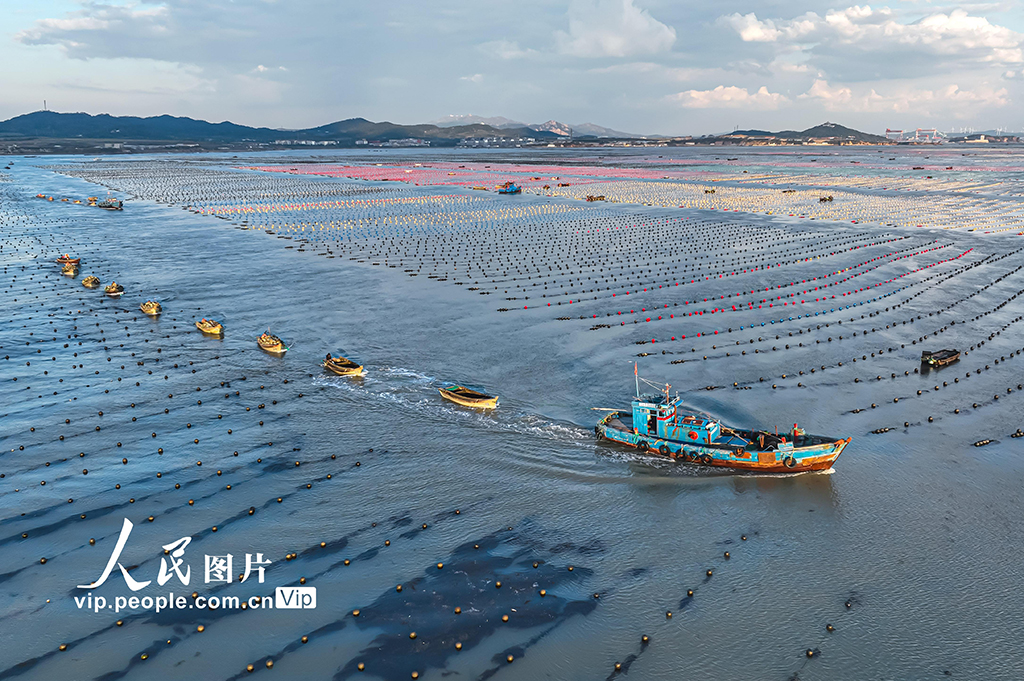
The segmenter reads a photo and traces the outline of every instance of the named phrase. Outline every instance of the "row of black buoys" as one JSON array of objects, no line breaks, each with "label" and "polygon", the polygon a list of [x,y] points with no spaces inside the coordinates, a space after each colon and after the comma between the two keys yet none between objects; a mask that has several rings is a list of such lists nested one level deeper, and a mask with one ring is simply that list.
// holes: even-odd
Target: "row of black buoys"
[{"label": "row of black buoys", "polygon": [[[723,222],[718,225],[704,221],[696,221],[690,218],[682,219],[648,219],[646,228],[642,220],[638,220],[635,216],[613,216],[609,215],[609,219],[618,223],[618,229],[613,230],[616,236],[621,235],[625,237],[629,228],[634,232],[655,229],[676,229],[673,223],[689,223],[695,225],[697,233],[705,233],[709,245],[722,243],[721,227],[725,226],[735,231],[735,241],[739,242],[745,235],[750,243],[760,243],[766,240],[753,238],[744,233],[744,228],[735,223]],[[174,172],[174,169],[145,168],[140,170],[133,169],[140,183],[136,187],[124,186],[120,188],[138,195],[145,195],[145,186],[157,183],[166,186],[173,183],[159,178],[160,173]],[[774,248],[784,253],[797,252],[797,248],[782,247],[786,240],[777,239],[778,230],[768,230],[775,238],[767,240],[767,244],[753,247],[757,249]],[[98,169],[94,171],[78,169],[68,169],[69,173],[76,176],[88,176],[89,172],[106,173],[108,180],[113,180],[123,170],[113,169],[104,171]],[[441,237],[442,241],[447,249],[457,248],[465,245],[467,249],[477,242],[445,237]],[[823,232],[813,243],[818,244],[824,244],[849,238],[842,235],[825,236]],[[244,182],[252,184],[268,183],[267,177],[246,177]],[[318,240],[323,229],[317,230],[301,230],[310,239]],[[468,252],[463,256],[448,254],[454,264],[460,257],[464,262],[468,257],[470,265],[473,259]],[[600,228],[593,228],[591,217],[588,213],[588,223],[581,222],[581,229],[584,225],[592,229],[586,231],[595,233],[600,232]],[[803,247],[808,245],[804,237],[789,239],[795,246],[800,240],[804,240]],[[578,239],[583,243],[582,228],[576,236],[569,236],[573,239]],[[840,252],[842,248],[833,247],[827,254],[831,255]],[[385,249],[385,252],[372,254],[367,257],[379,257],[388,255]],[[521,244],[515,248],[518,253],[522,247],[521,238],[511,242]],[[523,250],[527,253],[535,252],[537,249],[528,246]],[[119,177],[122,184],[131,182],[131,178]],[[316,205],[303,204],[303,209],[312,208],[317,209]],[[230,200],[230,193],[222,193],[225,200]],[[389,239],[388,244],[394,243],[394,237],[383,237]],[[613,232],[611,227],[605,227],[605,233]],[[429,246],[423,245],[424,254]],[[729,244],[735,249],[737,244],[731,243]],[[94,175],[91,179],[102,179]],[[638,265],[642,267],[645,263],[636,263]],[[337,190],[337,184],[331,190]],[[686,255],[683,260],[690,259]],[[575,271],[571,267],[568,271]],[[695,261],[703,258],[694,258]],[[625,226],[627,230],[620,229]],[[323,223],[317,223],[324,227]],[[401,225],[395,225],[397,229]],[[653,243],[659,243],[656,239]],[[288,178],[281,178],[282,181]],[[863,244],[858,244],[859,248]]]},{"label": "row of black buoys", "polygon": [[[727,331],[719,329],[713,331],[709,329],[705,329],[701,331],[691,330],[691,335],[702,336],[712,335],[716,336],[722,333],[732,333],[734,329],[730,328]],[[784,318],[777,320],[770,320],[770,324],[784,324],[795,321],[799,324],[801,319],[810,319],[812,315],[809,313],[804,315],[799,315],[795,318],[789,316],[788,320]],[[912,283],[886,294],[882,294],[884,298],[895,294],[900,291],[917,285],[926,283],[934,277],[929,277],[919,282]],[[891,308],[894,310],[901,307],[917,296],[924,292],[923,290],[898,303],[891,304]],[[880,299],[876,297],[843,307],[855,307],[867,304]],[[843,308],[839,308],[839,310],[833,309],[825,311],[821,314],[829,314],[842,312]],[[969,265],[946,277],[947,279],[970,268]],[[938,285],[942,281],[931,284],[927,287],[930,288]],[[695,314],[701,314],[710,311],[706,310],[702,310]],[[766,326],[769,322],[761,322],[762,327]],[[671,341],[677,341],[676,337],[672,336]],[[680,340],[685,339],[687,335],[683,335]],[[637,343],[643,343],[648,341],[641,340]],[[827,341],[831,342],[833,338],[829,337]],[[822,342],[820,339],[815,342],[819,344]],[[842,324],[841,320],[834,323]],[[653,339],[649,342],[656,342],[656,339]],[[634,324],[639,323],[635,319]],[[914,345],[918,341],[912,341]],[[646,321],[653,321],[651,318]],[[670,314],[670,319],[674,317]],[[751,329],[755,325],[751,324]],[[838,339],[842,341],[842,336]],[[876,312],[871,315],[879,314]],[[740,330],[744,329],[741,325]],[[622,325],[626,324],[622,321]],[[742,354],[746,354],[745,350]],[[825,323],[826,327],[829,324]]]},{"label": "row of black buoys", "polygon": [[[449,281],[466,281],[471,271],[463,269],[462,258],[471,259],[476,258],[481,261],[464,265],[483,266],[488,264],[483,258],[494,258],[493,267],[472,270],[472,274],[487,272],[489,284],[496,287],[500,285],[503,290],[509,290],[514,296],[517,289],[521,291],[532,288],[537,276],[542,276],[541,281],[550,282],[542,285],[555,286],[569,290],[588,289],[598,286],[606,288],[605,282],[613,282],[617,276],[619,284],[628,277],[630,282],[639,281],[651,281],[685,272],[699,274],[704,277],[713,272],[738,271],[745,269],[740,264],[745,264],[752,269],[756,268],[757,272],[756,276],[770,278],[778,272],[780,276],[788,270],[777,266],[779,262],[797,259],[801,256],[819,252],[827,253],[831,260],[822,260],[820,266],[823,273],[831,270],[825,268],[825,263],[834,262],[837,270],[846,266],[853,257],[838,255],[845,248],[850,248],[854,244],[863,244],[871,240],[867,236],[855,235],[848,231],[840,238],[830,241],[823,229],[819,231],[807,230],[807,243],[797,243],[798,236],[792,231],[749,229],[739,222],[725,220],[719,221],[708,219],[700,222],[693,220],[689,222],[677,221],[671,223],[661,222],[654,216],[646,215],[624,219],[611,214],[599,216],[595,221],[585,217],[578,220],[567,219],[576,213],[563,215],[555,214],[555,218],[549,216],[532,221],[538,224],[532,227],[521,223],[525,221],[516,222],[516,219],[508,219],[503,222],[498,217],[492,218],[485,216],[490,225],[487,229],[474,231],[473,234],[504,225],[509,229],[495,229],[493,234],[478,240],[465,238],[464,233],[454,228],[450,229],[443,225],[431,226],[434,231],[422,237],[422,244],[416,241],[415,253],[412,248],[412,241],[420,237],[413,236],[416,232],[416,226],[394,224],[382,229],[379,235],[371,235],[357,240],[339,239],[323,239],[319,230],[313,233],[308,224],[306,230],[289,229],[287,233],[298,235],[303,233],[308,237],[305,241],[292,243],[318,252],[324,252],[323,248],[329,248],[332,252],[343,253],[345,257],[361,257],[367,260],[368,266],[374,262],[387,262],[396,269],[404,269],[403,265],[411,264],[410,269],[419,268],[414,273],[419,274],[420,270],[424,273],[455,271],[456,259],[458,259],[458,276],[452,275],[445,279]],[[142,344],[136,343],[138,336],[135,326],[125,330],[132,334],[131,340],[120,337],[121,329],[117,326],[108,326],[105,319],[103,325],[97,329],[106,329],[109,333],[98,335],[85,342],[92,343],[92,348],[105,347],[104,343],[110,346],[110,351],[104,354],[106,358],[112,357],[119,360],[116,365],[111,362],[110,367],[119,366],[132,368],[122,368],[121,373],[113,372],[119,378],[123,376],[127,382],[141,383],[140,390],[134,393],[121,393],[121,395],[132,394],[131,399],[136,399],[134,395],[144,395],[137,399],[138,406],[134,413],[138,413],[141,419],[145,410],[147,419],[154,424],[152,428],[147,427],[142,435],[148,443],[165,445],[171,453],[174,445],[166,441],[167,432],[176,432],[179,439],[183,439],[183,432],[190,432],[187,441],[194,442],[197,438],[205,446],[204,431],[196,432],[196,430],[210,427],[198,418],[190,417],[186,409],[210,408],[213,400],[203,398],[205,405],[194,399],[200,395],[189,397],[184,393],[191,393],[196,383],[201,383],[204,393],[208,386],[216,386],[217,378],[228,379],[223,373],[212,380],[206,380],[217,370],[210,367],[211,362],[197,362],[197,366],[187,365],[182,361],[180,370],[175,374],[156,371],[152,374],[146,373],[159,367],[168,366],[168,361],[157,365],[150,354],[141,351],[139,358],[129,358],[129,352],[138,351]],[[616,258],[614,274],[608,273],[608,266],[602,273],[600,264],[595,265],[598,272],[594,273],[595,266],[582,265],[583,255],[590,254],[597,255],[601,253],[599,245],[610,243],[606,239],[585,237],[572,234],[574,228],[593,228],[599,226],[607,230],[614,230],[614,234],[617,238],[621,235],[638,234],[637,238],[626,236],[626,239],[633,239],[641,243],[649,242],[653,244],[651,250],[638,255],[634,253],[623,253]],[[189,200],[190,205],[198,205],[205,202],[207,206],[217,202],[227,205],[233,203],[237,204],[237,194],[233,195],[231,190],[220,196],[212,196],[219,190],[211,186],[204,186],[193,189],[185,188],[176,188],[173,180],[163,183],[165,191],[161,199],[178,201],[184,198]],[[681,255],[672,251],[678,244],[672,244],[672,240],[681,237],[690,237],[694,239],[693,243],[702,243],[713,244],[724,234],[729,235],[736,243],[729,247],[737,252],[721,256],[714,254],[710,257],[697,257],[693,255]],[[254,400],[247,399],[253,395],[250,391],[245,391],[241,397],[232,386],[224,386],[222,381],[223,393],[227,396],[226,400],[216,400],[221,404],[237,405],[237,413],[223,408],[226,415],[224,420],[210,421],[226,429],[234,425],[236,435],[244,435],[244,429],[236,426],[244,401],[255,410],[259,408],[255,403],[265,404],[271,402],[261,396]],[[215,479],[213,469],[222,470],[226,471],[226,475],[230,475],[229,467],[218,462],[218,454],[208,455],[189,457],[189,465],[198,475],[200,471],[211,479]],[[133,192],[139,195],[146,195],[148,191],[152,197],[154,181],[138,177],[123,181],[118,177],[125,174],[123,167],[118,167],[114,164],[113,169],[108,172],[105,179],[111,183],[120,182],[125,185],[134,183]],[[69,427],[61,427],[55,432],[53,427],[48,424],[46,429],[40,428],[38,432],[51,438],[55,435],[71,434],[74,429],[79,437],[86,437],[76,431],[85,430],[91,433],[92,424],[75,417]],[[169,388],[160,392],[169,396],[158,402],[143,393],[153,392],[147,388],[152,384],[146,382],[160,380],[158,374],[175,376],[176,381]],[[118,401],[111,398],[111,407],[106,407],[109,421],[112,417],[126,423],[128,421],[127,410],[124,406],[128,399]],[[246,191],[256,191],[260,188],[281,186],[276,178],[266,179],[265,177],[247,184],[241,183],[232,186],[236,188],[242,187]],[[152,461],[141,455],[124,457],[110,458],[112,463],[128,458],[127,470],[131,470],[141,464],[146,465]],[[157,164],[153,163],[140,169],[140,177],[149,174],[149,178],[159,177],[159,173],[167,169],[167,164]],[[108,438],[110,442],[104,444],[113,445],[121,435],[113,436],[118,424],[109,429],[104,423],[103,435],[92,436],[98,443],[100,438]],[[79,373],[95,369],[90,365],[98,358],[86,356],[78,359]],[[323,194],[313,194],[314,196],[335,197],[345,197],[344,193],[331,194],[333,184],[324,182]],[[203,372],[204,380],[193,383],[187,380],[186,372],[197,371]],[[768,282],[766,288],[772,289],[775,296],[785,292],[776,288],[795,278],[787,275],[783,282],[772,285]],[[160,410],[164,404],[175,405],[183,405],[174,409],[172,415],[160,416]],[[179,477],[176,471],[164,471],[160,480],[167,483]],[[820,336],[819,340],[824,341],[830,332],[837,336],[834,328],[829,330],[815,329],[814,337]],[[789,368],[779,370],[785,371],[789,378],[804,382],[807,378],[798,378],[803,375]],[[275,386],[275,392],[271,397],[286,399],[295,395],[284,395],[287,391]],[[302,553],[298,548],[288,552],[288,562],[298,560]],[[549,234],[553,228],[555,219],[564,218],[558,229],[563,230],[563,234]],[[254,509],[263,508],[258,504],[248,507],[249,511],[246,516],[244,502],[239,512],[247,517],[253,515]],[[227,182],[229,173],[222,175],[209,175],[210,179]],[[103,462],[93,465],[90,461],[90,466],[94,472],[103,470],[107,463]],[[446,561],[443,565],[439,563],[437,568],[443,573],[450,571],[451,564]],[[195,494],[195,507],[198,508],[209,502]],[[528,254],[523,251],[532,246],[538,246],[546,250]],[[299,185],[296,183],[288,185],[287,192],[299,192]],[[656,307],[645,302],[634,307],[642,309]],[[144,366],[132,367],[132,359],[145,362]],[[713,568],[706,568],[704,578],[712,578]],[[863,358],[862,362],[867,361],[867,353],[858,352],[855,356]],[[238,376],[231,376],[230,380],[238,386],[241,380]],[[32,283],[19,281],[17,285],[22,286],[27,283],[26,289],[31,289]],[[731,552],[722,554],[724,560],[732,560]],[[80,172],[84,174],[100,172],[86,168]],[[687,598],[694,598],[694,590],[690,588],[687,592]],[[199,468],[193,461],[202,460],[206,465]],[[400,250],[404,246],[409,246],[409,256]],[[879,330],[884,325],[884,321],[891,321],[889,318],[877,323]],[[127,448],[132,445],[129,439],[122,438]],[[655,295],[662,295],[651,292],[644,292],[653,300]],[[232,394],[239,399],[234,402],[227,402]],[[806,649],[817,655],[817,649],[813,646]],[[25,360],[32,361],[33,371],[37,365],[37,359]],[[102,314],[110,316],[109,304]],[[181,174],[176,182],[183,183],[185,176]],[[565,247],[565,252],[554,253],[555,249]],[[280,503],[284,503],[284,495],[276,497]],[[650,239],[658,236],[667,237],[659,241]],[[486,204],[481,204],[484,210],[493,210]],[[777,240],[772,238],[783,234],[785,239]],[[811,340],[812,336],[802,336],[800,340]],[[30,346],[31,349],[42,349],[47,346]],[[129,489],[129,483],[125,482],[125,497]],[[709,289],[713,288],[712,283],[702,284]],[[121,320],[124,315],[116,313],[115,318]],[[194,200],[197,194],[203,194],[199,201]],[[758,287],[751,286],[745,290],[758,290]],[[291,456],[287,460],[288,467],[292,466]],[[241,447],[247,456],[251,450]],[[369,235],[373,228],[367,227],[365,231]],[[69,329],[69,333],[76,333],[83,330],[79,329],[73,331]],[[219,523],[213,527],[224,528],[223,524]],[[647,644],[648,640],[645,634],[642,642]],[[125,323],[120,326],[131,326],[125,318]],[[114,335],[113,328],[117,328],[118,337]],[[192,429],[188,429],[189,422],[195,425]],[[494,238],[501,232],[504,238]],[[800,341],[793,343],[795,351]],[[850,242],[845,244],[839,242],[844,239]],[[901,246],[889,245],[888,248],[897,248]],[[859,328],[854,333],[868,330]],[[38,336],[39,331],[38,327],[33,327]],[[313,483],[304,481],[304,487]],[[710,300],[715,300],[715,296],[709,295]],[[805,269],[810,270],[812,266],[817,267],[812,264]],[[289,181],[296,178],[281,178]],[[688,294],[689,300],[696,297]],[[449,211],[449,215],[460,211]],[[328,234],[330,230],[324,230],[324,235]],[[32,382],[34,386],[37,379],[33,378]],[[941,292],[941,287],[933,290]],[[878,314],[882,314],[880,304]],[[576,285],[570,287],[569,281]],[[395,240],[394,246],[389,240]],[[621,240],[611,243],[623,243]],[[776,345],[781,348],[783,342]],[[91,440],[79,440],[87,443]],[[526,277],[526,284],[521,280]],[[771,346],[771,339],[766,342]],[[151,432],[158,436],[151,437]],[[857,257],[858,262],[864,258]],[[739,560],[742,553],[736,556]],[[587,211],[588,216],[594,214]],[[122,347],[117,345],[123,341]],[[68,354],[75,349],[70,348]],[[117,462],[117,466],[125,465]],[[174,498],[184,501],[181,497]],[[766,301],[768,296],[762,296]],[[683,367],[689,370],[689,365]],[[781,383],[771,385],[786,385]],[[170,398],[171,393],[176,398]],[[96,456],[91,451],[90,456]],[[316,544],[322,548],[322,543]],[[411,590],[407,588],[406,595]],[[828,632],[832,630],[829,624]],[[553,600],[548,596],[547,601]],[[255,219],[252,226],[256,226]],[[814,372],[815,367],[809,369]],[[871,374],[878,374],[875,370]],[[859,335],[854,338],[863,338]],[[760,373],[769,373],[762,370]],[[254,413],[253,424],[256,417]],[[421,639],[423,633],[420,629]],[[95,331],[90,329],[90,334]],[[844,329],[843,336],[847,333]],[[695,353],[696,357],[702,356]],[[875,333],[873,327],[871,333]],[[58,356],[55,352],[52,356]],[[183,430],[181,424],[185,424]],[[749,248],[750,252],[745,251]]]},{"label": "row of black buoys", "polygon": [[[1018,317],[1003,325],[1000,330],[995,332],[993,335],[999,335],[1000,331],[1008,329],[1011,325],[1024,319],[1024,317]],[[955,321],[947,325],[942,327],[934,333],[940,333],[947,329],[956,324]],[[990,313],[992,311],[999,308],[1003,304],[998,305],[990,311],[983,312],[977,317],[980,317]],[[804,347],[804,343],[800,343],[794,347],[793,345],[794,349],[799,349],[800,347]],[[758,336],[758,341],[765,341],[766,339]],[[874,327],[873,327],[869,330],[874,331],[880,330]],[[894,324],[890,324],[885,326],[890,329],[890,326],[895,326]],[[866,353],[861,359],[866,360],[867,358]],[[893,378],[897,377],[895,373],[892,373],[891,377]],[[860,379],[859,378],[855,378],[854,381],[859,383]],[[786,345],[784,349],[790,349],[790,345]],[[909,375],[909,371],[905,371],[903,375]],[[881,353],[885,353],[885,348],[879,351]],[[798,330],[799,335],[803,333],[803,330]],[[792,337],[794,332],[789,332],[789,336]],[[844,364],[840,361],[837,366],[841,366]],[[873,358],[875,356],[875,352],[873,351],[871,352]],[[813,373],[815,370],[813,367],[809,370]],[[888,351],[892,352],[894,348],[889,348]],[[918,371],[915,367],[914,374],[918,373]],[[1005,361],[1006,357],[1001,357],[1000,359]],[[857,358],[853,358],[853,362],[857,362]],[[914,323],[914,318],[911,318],[911,323]],[[853,334],[855,337],[857,333],[855,330]],[[773,347],[772,350],[777,350],[777,347]],[[842,324],[842,319],[837,323]],[[850,322],[855,321],[851,317]],[[780,335],[776,335],[776,339],[778,339]],[[995,360],[997,364],[1001,360]],[[877,377],[877,380],[881,380],[881,377]],[[821,329],[820,323],[817,328]],[[920,315],[916,319],[921,319]],[[828,327],[827,322],[824,327]],[[735,342],[739,345],[739,340]],[[975,346],[971,346],[972,351]],[[727,357],[731,353],[726,353]],[[902,322],[905,326],[906,321]],[[809,327],[808,332],[812,331]],[[861,315],[861,318],[864,318],[864,315]],[[867,329],[865,329],[865,334],[867,333]],[[802,371],[798,372],[803,375]],[[750,342],[754,342],[752,338]],[[1011,353],[1011,357],[1012,357],[1014,353]],[[900,346],[905,348],[905,345]],[[746,354],[745,351],[741,354]],[[822,369],[826,368],[823,365]],[[738,387],[738,382],[735,386]],[[1013,296],[1016,297],[1017,293]],[[729,331],[733,331],[730,328]],[[704,359],[707,359],[706,355]],[[1019,354],[1019,351],[1016,353]],[[696,350],[694,347],[694,351]]]},{"label": "row of black buoys", "polygon": [[[79,291],[72,291],[70,297],[74,306],[80,309],[67,310],[68,318],[63,316],[65,305],[59,305],[60,314],[58,316],[57,303],[66,301],[69,297],[66,289],[60,289],[46,281],[50,276],[29,275],[26,289],[34,294],[33,300],[40,299],[39,303],[33,302],[26,304],[19,300],[17,304],[19,308],[16,313],[20,317],[19,321],[25,320],[27,324],[22,325],[23,329],[22,333],[34,347],[45,340],[56,348],[57,344],[63,341],[63,350],[55,350],[55,355],[46,359],[56,362],[61,351],[66,355],[73,355],[75,362],[74,368],[80,370],[88,367],[87,372],[74,372],[68,383],[76,384],[67,388],[80,394],[89,392],[89,385],[82,387],[82,383],[90,380],[93,384],[92,394],[109,394],[110,388],[102,391],[105,382],[112,381],[115,375],[119,383],[123,378],[127,379],[125,372],[132,373],[131,364],[137,365],[134,378],[139,379],[134,382],[137,387],[144,385],[146,380],[158,380],[152,368],[147,369],[141,368],[147,365],[154,368],[161,365],[152,363],[158,363],[161,359],[172,361],[182,356],[187,356],[187,352],[180,349],[161,355],[162,349],[154,346],[156,355],[152,354],[152,349],[141,344],[150,342],[149,337],[137,342],[138,334],[135,326],[130,326],[130,322],[138,322],[139,315],[133,310],[119,310],[117,304],[104,299],[97,302],[91,301],[87,304],[97,305],[95,314],[104,320],[103,324],[96,323],[94,331],[91,322],[87,327],[82,324],[82,318],[92,316],[95,311],[91,308],[86,309]],[[94,427],[88,426],[83,430],[79,424],[81,419],[63,418],[64,425],[69,427],[56,434],[56,442],[65,442],[65,434],[76,437],[76,447],[80,444],[87,448],[92,440],[86,437],[86,433],[97,433],[96,437],[104,437],[98,434],[101,429],[98,425]],[[28,457],[33,450],[39,451],[41,446],[49,446],[55,435],[50,428],[32,426],[28,432],[35,434],[36,439],[25,444],[30,444]],[[50,366],[38,376],[32,375],[31,385],[36,386],[36,381],[59,381],[63,383],[69,376],[63,364],[61,364],[62,371],[56,371]],[[117,413],[121,413],[121,421],[127,423],[124,412],[126,408],[123,404],[119,404],[117,399],[111,398],[110,407],[104,402],[104,407],[107,411],[108,422],[112,412],[117,419]],[[73,376],[87,373],[91,376],[98,374],[109,374],[112,366],[100,363],[104,358],[108,364],[114,359],[119,359],[120,373],[113,369],[114,376],[95,378],[82,378],[76,381]],[[36,307],[53,310],[44,318],[41,316],[34,321],[27,321],[33,319],[33,311]],[[198,367],[192,369],[193,361],[181,361],[181,373],[183,374],[191,368],[191,373],[195,374]],[[132,458],[130,463],[128,457],[123,457],[117,456],[118,465],[127,465],[140,462],[140,458]],[[157,412],[152,403],[152,395],[150,396],[147,416],[151,421]],[[101,461],[91,466],[94,476],[98,471],[101,475],[105,466]],[[102,443],[95,449],[99,449],[105,446],[122,447],[121,441],[114,442],[112,438],[109,443]],[[113,316],[113,327],[123,326],[123,330],[112,331],[107,324]],[[34,372],[37,362],[33,359],[25,365]],[[125,505],[133,503],[137,500],[133,497],[121,502]],[[122,486],[119,482],[112,487],[117,490],[122,490]],[[44,339],[39,338],[40,327],[46,335]],[[29,532],[21,533],[25,539],[34,534]],[[42,565],[46,565],[48,561],[45,557],[38,562]],[[146,328],[147,335],[157,333],[152,329]],[[146,519],[150,522],[157,520],[153,514]],[[118,337],[124,332],[128,332],[121,338],[124,342],[118,343]],[[264,398],[269,403],[278,404],[278,399],[272,400]],[[83,475],[89,475],[90,469],[81,469]],[[155,477],[159,479],[163,477],[163,473],[158,471]],[[95,545],[96,541],[95,538],[89,540],[89,545]],[[158,455],[163,453],[163,447],[156,449]],[[132,442],[125,440],[125,446],[133,446]],[[41,466],[50,467],[51,462],[47,461]],[[180,489],[180,483],[174,483],[174,489]],[[169,414],[169,409],[163,408],[163,414]],[[105,411],[99,410],[96,415],[102,416]],[[104,430],[108,432],[109,423],[104,425]],[[130,422],[136,422],[137,418],[133,415]],[[22,444],[19,451],[25,451],[26,447]],[[162,380],[169,380],[170,376],[164,375]],[[129,408],[134,409],[137,405],[133,402]],[[84,520],[87,514],[83,513],[79,516]],[[180,428],[180,424],[175,424],[172,429]],[[250,507],[249,515],[253,515],[253,507]],[[79,457],[86,457],[85,452],[81,452]],[[173,368],[178,369],[179,365],[176,361]],[[156,439],[157,433],[153,432],[151,437]],[[26,459],[15,462],[19,464],[30,459]],[[132,360],[136,361],[128,362],[129,352]],[[40,485],[45,486],[47,481],[43,480]],[[126,340],[134,336],[131,341],[132,345]],[[326,478],[331,479],[331,474],[327,473]],[[0,477],[7,477],[4,473],[0,473]],[[186,430],[192,424],[186,423]],[[232,485],[227,485],[226,489],[230,490]],[[101,372],[105,365],[108,370]],[[68,461],[67,456],[60,461]],[[69,499],[67,503],[72,503],[74,499]],[[202,404],[201,400],[197,402],[197,406]],[[212,531],[216,531],[218,527],[214,526]],[[22,266],[21,271],[25,271],[26,267]],[[58,339],[58,335],[67,337]],[[233,456],[239,456],[237,450]],[[5,266],[5,273],[10,271]],[[222,473],[218,469],[217,476]],[[200,364],[197,357],[196,365]],[[78,400],[77,396],[70,399]],[[37,354],[42,351],[36,349]],[[127,492],[127,483],[124,490]],[[140,404],[144,409],[146,405]],[[62,246],[67,242],[62,241]],[[144,354],[146,359],[141,359]],[[265,404],[258,405],[262,408]],[[201,626],[198,631],[203,631]],[[61,328],[58,332],[58,324]],[[139,357],[135,357],[138,351]],[[232,377],[235,381],[238,377]],[[141,659],[147,659],[145,655]],[[92,366],[88,366],[91,361]],[[143,402],[147,401],[144,397]],[[92,371],[95,366],[96,370]]]}]

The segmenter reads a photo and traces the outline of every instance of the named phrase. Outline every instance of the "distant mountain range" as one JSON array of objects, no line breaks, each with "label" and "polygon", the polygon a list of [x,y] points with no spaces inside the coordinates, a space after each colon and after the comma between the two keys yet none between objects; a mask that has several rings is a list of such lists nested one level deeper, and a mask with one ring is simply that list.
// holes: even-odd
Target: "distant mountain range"
[{"label": "distant mountain range", "polygon": [[437,120],[429,122],[440,127],[450,127],[471,124],[477,124],[488,125],[499,129],[522,128],[528,128],[535,131],[551,132],[557,135],[565,137],[573,136],[578,137],[585,136],[634,139],[652,137],[638,134],[623,132],[591,123],[567,124],[552,120],[543,123],[531,124],[526,124],[503,117],[483,117],[470,114],[453,114]]},{"label": "distant mountain range", "polygon": [[772,132],[761,130],[739,130],[716,136],[723,138],[736,137],[755,138],[771,138],[788,140],[824,139],[824,138],[854,141],[869,143],[884,143],[888,140],[883,136],[876,135],[855,130],[835,123],[827,122],[802,131],[788,131]]},{"label": "distant mountain range", "polygon": [[473,123],[444,127],[432,124],[402,125],[386,122],[375,123],[362,118],[348,119],[313,128],[294,130],[249,127],[228,122],[215,123],[184,117],[163,116],[146,117],[99,115],[37,111],[0,122],[0,139],[32,138],[233,143],[255,142],[272,143],[283,140],[299,142],[333,141],[347,146],[361,140],[384,141],[414,138],[428,140],[441,146],[452,145],[463,139],[490,137],[533,138],[540,141],[558,140],[559,134],[518,126],[512,126],[499,129],[485,124]]},{"label": "distant mountain range", "polygon": [[[0,144],[10,152],[15,149],[46,148],[50,151],[93,148],[151,147],[246,148],[322,144],[346,147],[362,145],[406,146],[423,144],[422,140],[436,147],[454,146],[458,144],[510,146],[529,144],[568,143],[570,138],[577,145],[603,144],[613,139],[639,140],[643,137],[587,123],[570,126],[554,120],[528,126],[503,117],[486,118],[470,115],[454,115],[428,124],[406,125],[353,118],[305,129],[289,130],[245,126],[229,122],[214,123],[190,118],[165,115],[149,117],[99,115],[37,111],[0,122]],[[815,140],[833,143],[887,143],[886,138],[827,122],[802,131],[739,130],[719,135],[671,138],[656,136],[647,137],[648,143],[685,144],[798,144]]]}]

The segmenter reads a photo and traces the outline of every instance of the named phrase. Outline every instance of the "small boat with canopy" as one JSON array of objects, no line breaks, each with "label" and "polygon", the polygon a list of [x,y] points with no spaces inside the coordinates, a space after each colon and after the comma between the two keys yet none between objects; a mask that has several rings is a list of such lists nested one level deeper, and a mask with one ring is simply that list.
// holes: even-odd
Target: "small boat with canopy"
[{"label": "small boat with canopy", "polygon": [[928,367],[943,367],[959,360],[960,356],[960,352],[955,349],[944,349],[933,352],[929,351],[922,351],[921,362]]},{"label": "small boat with canopy", "polygon": [[502,185],[498,189],[498,193],[506,195],[514,195],[522,193],[522,188],[510,180]]},{"label": "small boat with canopy", "polygon": [[275,335],[270,334],[269,330],[259,336],[257,340],[258,346],[266,352],[276,355],[282,355],[286,353],[288,349],[283,340]]},{"label": "small boat with canopy", "polygon": [[194,324],[203,334],[210,335],[223,335],[223,328],[222,324],[214,320],[204,318]]}]

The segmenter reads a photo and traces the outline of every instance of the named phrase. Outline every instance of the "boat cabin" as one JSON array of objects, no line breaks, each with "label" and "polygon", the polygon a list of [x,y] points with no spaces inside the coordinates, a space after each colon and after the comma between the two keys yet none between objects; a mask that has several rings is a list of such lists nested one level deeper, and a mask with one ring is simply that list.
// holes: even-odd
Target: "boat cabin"
[{"label": "boat cabin", "polygon": [[709,444],[716,441],[720,434],[720,425],[717,421],[692,414],[678,414],[678,408],[682,399],[677,397],[664,401],[652,396],[643,396],[633,400],[632,405],[634,434],[656,438],[701,444]]}]

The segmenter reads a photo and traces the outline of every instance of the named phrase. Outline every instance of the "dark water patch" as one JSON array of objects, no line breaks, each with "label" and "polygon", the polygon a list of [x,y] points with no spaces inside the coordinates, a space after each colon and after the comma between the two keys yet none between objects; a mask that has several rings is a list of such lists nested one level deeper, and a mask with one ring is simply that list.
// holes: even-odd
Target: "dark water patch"
[{"label": "dark water patch", "polygon": [[[360,609],[353,621],[362,630],[382,630],[373,641],[335,675],[334,679],[347,679],[359,673],[358,664],[363,663],[368,671],[386,678],[406,678],[414,671],[444,668],[451,657],[481,644],[500,629],[525,630],[541,626],[557,626],[573,615],[590,613],[597,604],[593,599],[576,599],[551,592],[571,590],[592,576],[589,569],[551,563],[554,553],[536,536],[525,537],[518,530],[501,530],[456,548],[443,563],[426,569],[423,575],[409,580],[379,596],[372,604]],[[493,658],[505,662],[508,655],[522,656],[525,646],[514,646]]]}]

